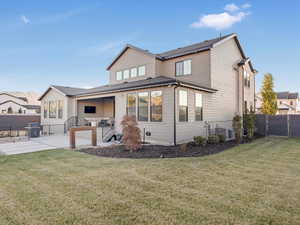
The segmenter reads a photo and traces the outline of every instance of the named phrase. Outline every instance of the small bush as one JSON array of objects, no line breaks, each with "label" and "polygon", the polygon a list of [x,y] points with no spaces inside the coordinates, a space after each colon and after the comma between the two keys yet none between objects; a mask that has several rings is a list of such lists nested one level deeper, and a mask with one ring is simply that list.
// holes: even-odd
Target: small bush
[{"label": "small bush", "polygon": [[139,150],[141,147],[141,136],[140,134],[141,132],[139,128],[135,117],[133,116],[129,116],[125,115],[123,118],[122,122],[121,120],[122,129],[123,137],[122,135],[122,140],[128,150],[135,151]]},{"label": "small bush", "polygon": [[220,143],[224,143],[226,140],[226,139],[225,135],[221,134],[219,134],[218,137],[219,137],[219,141]]},{"label": "small bush", "polygon": [[194,139],[195,144],[198,146],[205,146],[207,143],[207,139],[205,137],[199,136],[195,136]]},{"label": "small bush", "polygon": [[211,144],[217,144],[221,141],[220,140],[218,135],[212,135],[208,136],[208,143]]},{"label": "small bush", "polygon": [[235,135],[235,139],[237,143],[240,143],[242,139],[242,120],[241,116],[237,115],[235,115],[232,122],[232,126],[234,130]]}]

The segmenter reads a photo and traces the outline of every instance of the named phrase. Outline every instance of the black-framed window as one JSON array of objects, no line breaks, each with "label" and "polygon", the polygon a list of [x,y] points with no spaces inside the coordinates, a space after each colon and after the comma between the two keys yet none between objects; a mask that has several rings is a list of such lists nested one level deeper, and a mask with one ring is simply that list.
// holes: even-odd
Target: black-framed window
[{"label": "black-framed window", "polygon": [[89,114],[95,114],[96,112],[96,106],[84,106],[84,113]]},{"label": "black-framed window", "polygon": [[195,93],[195,120],[198,121],[202,121],[203,119],[203,98],[202,94],[198,93]]},{"label": "black-framed window", "polygon": [[128,94],[127,97],[127,115],[136,116],[136,94]]},{"label": "black-framed window", "polygon": [[188,120],[188,98],[187,93],[188,95],[187,91],[181,90],[179,90],[179,121],[182,122],[187,122]]},{"label": "black-framed window", "polygon": [[151,109],[150,107],[151,113],[151,122],[161,122],[162,120],[162,103],[163,99],[162,95],[162,91],[151,91]]},{"label": "black-framed window", "polygon": [[190,59],[188,60],[186,60],[178,62],[175,63],[175,75],[177,76],[190,75],[191,73],[191,64],[192,60]]},{"label": "black-framed window", "polygon": [[148,116],[149,112],[148,108],[149,102],[149,93],[147,92],[140,92],[142,93],[138,93],[138,121],[148,121]]}]

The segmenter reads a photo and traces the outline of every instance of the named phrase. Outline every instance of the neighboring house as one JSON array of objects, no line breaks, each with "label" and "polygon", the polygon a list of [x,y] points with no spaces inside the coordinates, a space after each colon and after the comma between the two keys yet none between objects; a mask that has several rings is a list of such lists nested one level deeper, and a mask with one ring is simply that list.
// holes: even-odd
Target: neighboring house
[{"label": "neighboring house", "polygon": [[39,114],[40,112],[40,106],[36,105],[32,105],[28,104],[28,102],[27,98],[23,97],[19,97],[5,92],[1,92],[3,93],[0,93],[0,114]]},{"label": "neighboring house", "polygon": [[127,114],[136,116],[139,126],[143,133],[147,131],[147,141],[170,145],[190,141],[197,135],[207,135],[206,128],[209,123],[217,123],[226,130],[227,138],[232,138],[232,120],[235,114],[242,115],[245,108],[254,107],[255,85],[255,75],[256,71],[242,49],[236,33],[158,54],[155,54],[128,44],[117,56],[107,68],[109,72],[109,84],[91,89],[84,89],[59,86],[50,86],[40,98],[42,111],[41,116],[41,123],[45,125],[58,124],[66,124],[73,118],[79,119],[83,118],[94,123],[106,119],[114,120],[115,130],[121,132],[120,122],[123,116]]},{"label": "neighboring house", "polygon": [[[277,108],[278,106],[277,114],[298,114],[300,113],[299,106],[299,95],[298,93],[284,92],[278,92],[276,93],[277,99]],[[256,109],[257,113],[261,113],[262,103],[262,97],[260,93],[259,92],[256,96]]]}]

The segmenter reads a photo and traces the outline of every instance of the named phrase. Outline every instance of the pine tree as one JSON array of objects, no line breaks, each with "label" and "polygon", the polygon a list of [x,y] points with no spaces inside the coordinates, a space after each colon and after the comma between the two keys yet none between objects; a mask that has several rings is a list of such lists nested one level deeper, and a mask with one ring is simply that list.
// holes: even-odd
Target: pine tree
[{"label": "pine tree", "polygon": [[276,94],[273,89],[274,87],[274,83],[272,74],[268,73],[264,75],[264,77],[263,86],[261,92],[263,102],[262,103],[262,111],[264,114],[271,115],[275,115],[277,111],[277,98]]}]

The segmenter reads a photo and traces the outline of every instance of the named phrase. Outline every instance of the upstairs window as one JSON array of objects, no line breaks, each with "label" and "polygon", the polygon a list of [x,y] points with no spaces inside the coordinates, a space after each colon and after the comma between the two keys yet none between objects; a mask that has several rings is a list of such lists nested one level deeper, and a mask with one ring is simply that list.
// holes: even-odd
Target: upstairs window
[{"label": "upstairs window", "polygon": [[181,90],[179,90],[179,121],[182,122],[187,122],[188,120],[188,100],[187,91]]},{"label": "upstairs window", "polygon": [[151,121],[154,122],[161,122],[162,120],[162,91],[152,91],[151,94]]},{"label": "upstairs window", "polygon": [[247,101],[244,101],[244,113],[248,112],[248,105]]},{"label": "upstairs window", "polygon": [[144,76],[146,73],[145,68],[146,70],[145,66],[139,66],[138,69],[138,76]]},{"label": "upstairs window", "polygon": [[141,121],[148,121],[148,107],[149,101],[148,92],[140,92],[142,93],[138,93],[138,120]]},{"label": "upstairs window", "polygon": [[132,68],[131,71],[131,78],[137,77],[137,68]]},{"label": "upstairs window", "polygon": [[195,93],[195,120],[198,121],[202,121],[203,119],[203,103],[202,94],[198,93]]},{"label": "upstairs window", "polygon": [[132,116],[136,116],[136,94],[128,94],[127,97],[127,115]]},{"label": "upstairs window", "polygon": [[250,75],[244,68],[244,84],[246,87],[250,87]]},{"label": "upstairs window", "polygon": [[129,79],[129,70],[124,70],[123,73],[123,79],[126,80],[124,79]]},{"label": "upstairs window", "polygon": [[191,60],[186,60],[178,62],[175,65],[175,72],[176,76],[190,75],[191,73]]},{"label": "upstairs window", "polygon": [[117,72],[116,73],[116,80],[122,80],[123,79],[122,72],[123,71],[119,71]]}]

